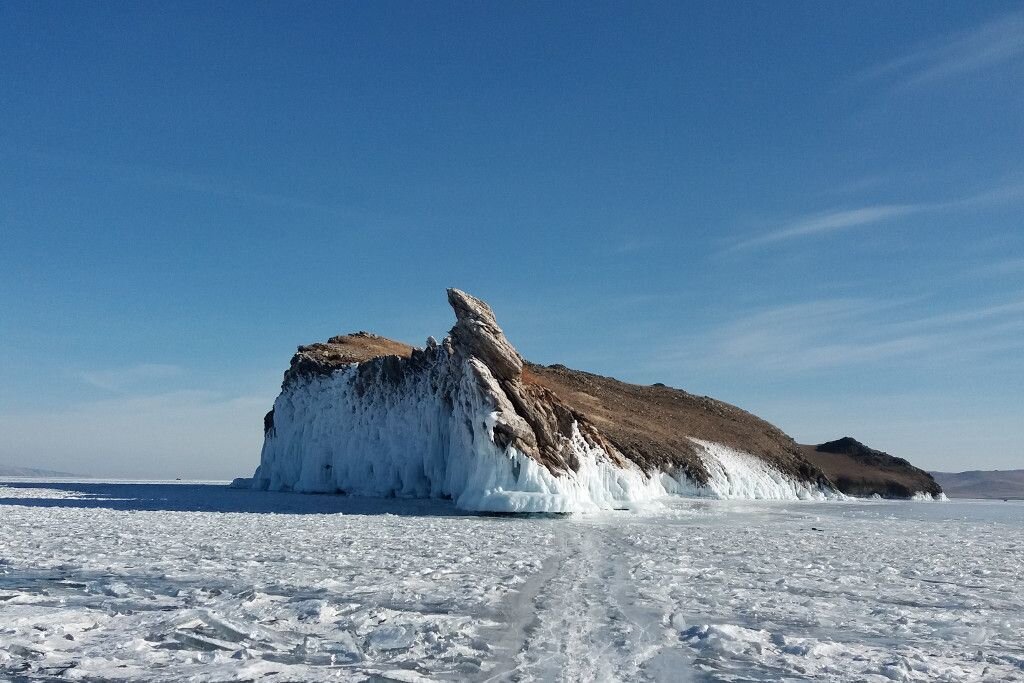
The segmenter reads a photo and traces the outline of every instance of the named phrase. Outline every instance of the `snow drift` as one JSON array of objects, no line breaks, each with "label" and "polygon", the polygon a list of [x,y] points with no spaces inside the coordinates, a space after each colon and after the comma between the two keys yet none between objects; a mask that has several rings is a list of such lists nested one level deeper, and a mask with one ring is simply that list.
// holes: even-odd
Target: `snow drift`
[{"label": "snow drift", "polygon": [[570,512],[627,508],[670,494],[738,498],[798,499],[836,495],[826,479],[794,454],[794,466],[785,469],[769,458],[720,443],[684,434],[686,457],[662,456],[657,462],[620,437],[621,447],[581,410],[523,371],[525,363],[505,337],[487,304],[457,290],[447,292],[458,322],[440,345],[432,339],[420,350],[365,333],[333,338],[329,343],[302,347],[293,359],[274,407],[267,417],[260,465],[249,485],[259,489],[375,496],[451,498],[459,508],[477,511],[520,512]]}]

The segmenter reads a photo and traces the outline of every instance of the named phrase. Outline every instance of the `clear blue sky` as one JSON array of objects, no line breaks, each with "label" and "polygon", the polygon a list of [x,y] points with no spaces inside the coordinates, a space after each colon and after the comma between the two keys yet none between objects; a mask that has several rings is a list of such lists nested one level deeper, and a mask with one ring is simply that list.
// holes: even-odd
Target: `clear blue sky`
[{"label": "clear blue sky", "polygon": [[730,401],[769,419],[804,443],[849,435],[933,469],[1024,468],[1024,11],[1019,3],[752,3],[104,3],[0,2],[0,462],[111,476],[229,477],[249,474],[258,461],[262,421],[295,345],[362,328],[418,344],[452,325],[443,289],[455,285],[490,301],[512,341],[533,361],[559,362],[646,384],[659,381]]}]

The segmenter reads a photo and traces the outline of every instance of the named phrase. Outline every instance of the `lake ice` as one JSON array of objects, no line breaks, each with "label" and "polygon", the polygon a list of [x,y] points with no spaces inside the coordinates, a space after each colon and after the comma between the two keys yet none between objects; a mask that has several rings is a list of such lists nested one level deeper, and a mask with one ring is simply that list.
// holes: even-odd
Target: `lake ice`
[{"label": "lake ice", "polygon": [[968,501],[930,502],[850,501],[752,502],[675,499],[642,511],[551,517],[470,516],[441,501],[380,500],[247,491],[206,484],[0,482],[0,680],[279,681],[362,680],[589,681],[964,680],[1024,681],[1024,504]]}]

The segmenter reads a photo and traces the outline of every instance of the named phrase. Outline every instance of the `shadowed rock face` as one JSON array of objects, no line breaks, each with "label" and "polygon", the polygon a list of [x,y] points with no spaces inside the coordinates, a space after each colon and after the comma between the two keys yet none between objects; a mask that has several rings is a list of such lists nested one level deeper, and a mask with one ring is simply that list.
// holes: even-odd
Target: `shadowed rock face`
[{"label": "shadowed rock face", "polygon": [[332,337],[326,342],[300,346],[291,360],[289,369],[285,372],[282,389],[287,388],[290,384],[303,377],[319,375],[327,375],[339,368],[354,363],[360,363],[377,358],[389,356],[409,358],[414,350],[411,346],[363,331],[351,334]]},{"label": "shadowed rock face", "polygon": [[[639,386],[560,366],[541,366],[524,361],[498,325],[494,313],[486,303],[459,290],[448,289],[448,300],[456,315],[456,323],[442,344],[451,361],[468,366],[476,383],[495,407],[494,439],[500,447],[512,445],[557,475],[579,469],[573,449],[568,447],[576,429],[589,446],[602,448],[621,467],[633,462],[647,473],[685,474],[699,485],[708,482],[708,472],[690,438],[716,442],[760,457],[780,471],[799,480],[832,488],[828,478],[802,455],[796,442],[774,426],[732,405],[661,385]],[[356,362],[369,381],[396,379],[419,369],[439,351],[432,338],[423,350],[364,332],[330,338],[328,342],[299,347],[284,378],[284,388],[305,377],[327,374]],[[268,432],[274,428],[272,412],[264,423]]]},{"label": "shadowed rock face", "polygon": [[912,465],[906,460],[871,448],[851,437],[844,437],[824,444],[800,446],[803,455],[825,473],[842,493],[857,496],[871,496],[876,494],[885,498],[909,498],[919,491],[933,495],[942,494],[942,488],[929,473]]}]

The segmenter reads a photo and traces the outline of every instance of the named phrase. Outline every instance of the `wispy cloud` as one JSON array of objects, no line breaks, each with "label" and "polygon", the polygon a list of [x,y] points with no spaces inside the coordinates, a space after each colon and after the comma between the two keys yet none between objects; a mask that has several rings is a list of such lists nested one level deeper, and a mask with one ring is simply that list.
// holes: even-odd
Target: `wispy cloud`
[{"label": "wispy cloud", "polygon": [[1018,300],[1005,303],[948,312],[931,316],[903,320],[892,323],[888,326],[889,330],[904,330],[919,331],[923,329],[970,323],[1019,314],[1024,315],[1024,300]]},{"label": "wispy cloud", "polygon": [[179,366],[167,364],[137,364],[121,368],[89,371],[80,373],[79,377],[88,384],[107,391],[118,392],[123,392],[173,378],[183,374],[183,369]]},{"label": "wispy cloud", "polygon": [[79,170],[102,175],[122,183],[177,190],[225,199],[245,204],[255,204],[278,209],[316,212],[342,217],[356,217],[356,211],[347,206],[325,203],[304,198],[272,192],[259,191],[225,180],[206,175],[174,171],[138,163],[117,163],[75,155],[34,152],[29,156],[41,163],[60,168]]},{"label": "wispy cloud", "polygon": [[979,266],[968,271],[970,275],[991,276],[996,276],[1024,274],[1024,258],[1011,258],[997,261]]},{"label": "wispy cloud", "polygon": [[742,241],[735,245],[733,249],[744,249],[802,237],[840,231],[876,223],[922,211],[925,206],[912,204],[896,205],[886,205],[866,206],[852,209],[829,211],[802,217],[776,230]]},{"label": "wispy cloud", "polygon": [[1002,66],[1024,58],[1024,12],[1016,12],[995,18],[979,26],[918,45],[908,53],[886,62],[871,67],[858,74],[857,80],[861,82],[888,81],[896,88],[916,88],[944,80]]},{"label": "wispy cloud", "polygon": [[661,354],[661,362],[667,365],[693,364],[702,367],[733,367],[768,372],[776,376],[910,359],[923,362],[938,362],[951,357],[978,356],[1024,349],[1024,299],[950,311],[923,317],[906,317],[910,301],[878,301],[867,299],[832,299],[814,301],[750,312],[712,330],[701,338],[679,345],[686,350]]},{"label": "wispy cloud", "polygon": [[947,201],[868,205],[852,208],[838,208],[795,218],[768,232],[739,241],[726,251],[735,251],[758,247],[805,237],[810,237],[884,223],[913,215],[979,207],[1024,198],[1024,184],[1014,184],[989,189],[976,194]]},{"label": "wispy cloud", "polygon": [[632,238],[617,245],[612,247],[612,251],[619,255],[626,255],[640,253],[646,253],[659,248],[665,243],[662,239],[648,237],[650,238]]}]

